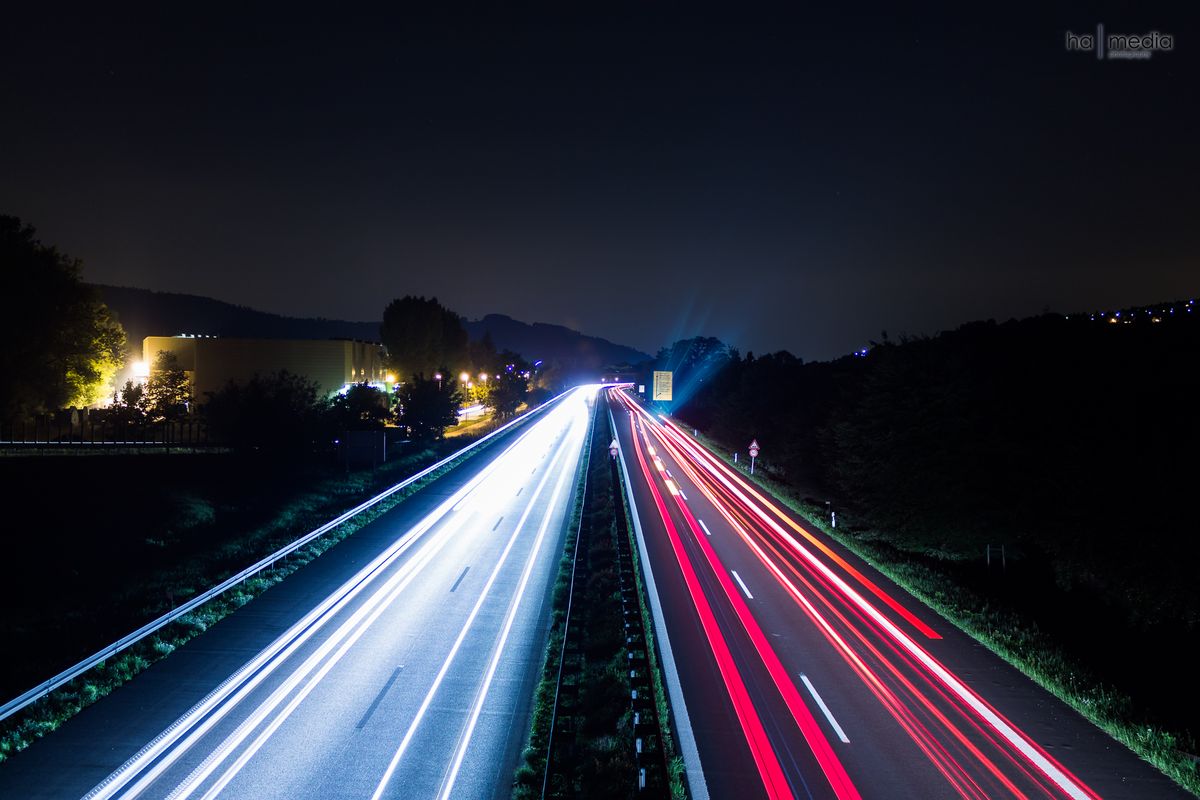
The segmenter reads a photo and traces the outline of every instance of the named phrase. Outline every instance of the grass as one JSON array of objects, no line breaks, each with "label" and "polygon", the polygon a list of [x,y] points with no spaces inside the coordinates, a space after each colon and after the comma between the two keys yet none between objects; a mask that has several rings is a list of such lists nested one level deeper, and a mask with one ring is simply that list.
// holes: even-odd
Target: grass
[{"label": "grass", "polygon": [[472,435],[484,433],[489,429],[494,421],[494,413],[489,410],[479,417],[469,420],[465,420],[446,430],[445,435],[446,438],[455,438],[467,435]]},{"label": "grass", "polygon": [[[568,710],[574,733],[564,735],[571,755],[564,761],[554,759],[545,796],[630,796],[634,791],[629,778],[636,768],[628,748],[633,734],[633,712],[628,706],[630,679],[618,580],[620,536],[633,552],[633,566],[658,723],[657,746],[652,732],[646,740],[647,753],[661,746],[670,796],[682,800],[687,796],[682,760],[676,753],[667,701],[649,612],[637,562],[636,545],[629,531],[624,495],[617,501],[620,484],[612,482],[606,450],[611,436],[606,417],[600,423],[594,420],[589,442],[592,452],[586,496],[578,495],[552,595],[552,624],[541,676],[534,697],[534,710],[528,743],[514,777],[513,797],[518,800],[540,797],[546,769],[552,715],[565,636],[578,645],[578,656],[563,667],[562,686],[576,686],[580,694]],[[573,566],[576,571],[575,599],[568,632],[565,617]]]},{"label": "grass", "polygon": [[[490,448],[496,441],[461,456],[367,510],[350,519],[275,565],[200,607],[0,723],[0,763],[58,727],[80,711],[105,696],[280,581],[467,460]],[[383,476],[390,485],[443,457],[439,451],[426,450],[387,465],[388,469],[370,473],[360,472],[320,481],[245,536],[230,539],[183,568],[155,576],[146,588],[145,595],[181,601],[215,584],[289,540],[371,496]],[[187,517],[204,520],[211,511],[190,498]],[[148,608],[145,613],[155,614],[166,609]]]},{"label": "grass", "polygon": [[[551,629],[546,646],[541,675],[535,690],[530,730],[520,763],[514,776],[513,797],[517,800],[540,797],[546,768],[550,735],[567,621],[567,606],[570,595],[573,570],[577,553],[576,547],[584,514],[586,477],[591,462],[587,459],[580,459],[574,490],[575,499],[567,525],[568,532],[551,593]],[[586,440],[589,449],[593,447],[595,421],[593,417]]]},{"label": "grass", "polygon": [[1033,680],[1193,794],[1200,796],[1200,764],[1184,749],[1196,747],[1191,737],[1139,721],[1133,698],[1104,684],[1083,664],[1074,659],[1030,621],[956,582],[950,575],[928,563],[919,562],[889,544],[884,531],[862,531],[850,536],[844,528],[830,528],[825,509],[796,496],[791,488],[759,472],[752,476],[725,455],[728,447],[701,434],[695,437],[712,453],[739,471],[743,477],[776,497],[816,529],[825,533]]}]

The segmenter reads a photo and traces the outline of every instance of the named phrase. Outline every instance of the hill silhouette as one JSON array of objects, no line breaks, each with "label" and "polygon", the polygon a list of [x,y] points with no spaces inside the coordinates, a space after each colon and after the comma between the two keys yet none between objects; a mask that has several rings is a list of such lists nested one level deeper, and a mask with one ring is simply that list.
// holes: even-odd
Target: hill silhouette
[{"label": "hill silhouette", "polygon": [[[342,338],[379,341],[379,323],[319,318],[288,317],[202,296],[96,284],[107,306],[117,313],[132,346],[136,348],[143,338],[150,335],[201,334],[229,337],[319,339]],[[513,350],[530,360],[553,362],[579,370],[598,370],[610,365],[644,362],[650,356],[635,349],[562,326],[544,323],[526,323],[501,314],[489,314],[478,320],[464,322],[472,340],[478,340],[488,333],[499,350]]]}]

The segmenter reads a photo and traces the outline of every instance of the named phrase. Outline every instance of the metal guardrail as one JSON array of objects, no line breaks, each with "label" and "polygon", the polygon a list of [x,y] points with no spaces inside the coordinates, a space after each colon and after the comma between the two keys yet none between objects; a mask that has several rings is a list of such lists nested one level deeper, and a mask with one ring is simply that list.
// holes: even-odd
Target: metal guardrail
[{"label": "metal guardrail", "polygon": [[583,523],[586,512],[588,481],[596,420],[602,395],[598,393],[586,440],[585,462],[583,470],[583,484],[580,497],[580,517],[576,532],[566,610],[562,632],[562,641],[548,736],[546,757],[541,794],[542,799],[546,797],[554,747],[554,737],[563,673],[575,584],[576,569]]},{"label": "metal guardrail", "polygon": [[572,390],[567,390],[447,457],[411,476],[299,538],[222,582],[109,645],[87,658],[0,706],[0,720],[5,719],[148,636],[243,582],[348,520],[504,432],[515,425],[525,422],[552,406]]}]

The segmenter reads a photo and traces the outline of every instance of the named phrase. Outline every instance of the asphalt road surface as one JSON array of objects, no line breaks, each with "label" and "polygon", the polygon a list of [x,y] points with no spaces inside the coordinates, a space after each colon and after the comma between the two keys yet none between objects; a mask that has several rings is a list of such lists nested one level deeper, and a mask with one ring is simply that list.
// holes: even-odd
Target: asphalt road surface
[{"label": "asphalt road surface", "polygon": [[1190,798],[1152,767],[824,535],[810,531],[778,503],[698,445],[689,434],[611,389],[613,421],[648,572],[652,573],[670,657],[665,660],[681,745],[694,797],[907,798]]},{"label": "asphalt road surface", "polygon": [[530,698],[541,665],[548,622],[548,600],[597,390],[585,387],[575,390],[505,443],[455,470],[360,531],[0,768],[0,798],[313,798],[506,798],[529,724]]}]

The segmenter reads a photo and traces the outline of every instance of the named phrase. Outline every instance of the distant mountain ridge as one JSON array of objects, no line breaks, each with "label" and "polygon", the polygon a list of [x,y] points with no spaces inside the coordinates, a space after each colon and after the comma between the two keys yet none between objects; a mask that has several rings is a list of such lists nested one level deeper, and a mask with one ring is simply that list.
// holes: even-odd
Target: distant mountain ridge
[{"label": "distant mountain ridge", "polygon": [[635,349],[600,338],[586,335],[564,326],[546,323],[525,323],[501,314],[489,314],[478,320],[464,322],[470,336],[474,341],[481,338],[487,332],[499,350],[509,349],[531,359],[557,360],[573,362],[585,362],[597,368],[611,365],[634,364],[649,360],[650,356]]},{"label": "distant mountain ridge", "polygon": [[[227,337],[314,339],[345,338],[379,341],[379,323],[316,318],[289,317],[201,296],[95,284],[106,304],[116,312],[134,348],[149,335],[203,334]],[[544,323],[525,323],[501,314],[489,314],[478,320],[464,322],[469,334],[476,341],[488,333],[499,350],[512,350],[531,360],[557,361],[591,369],[625,363],[638,363],[651,357],[635,349],[581,333],[563,326]]]}]

